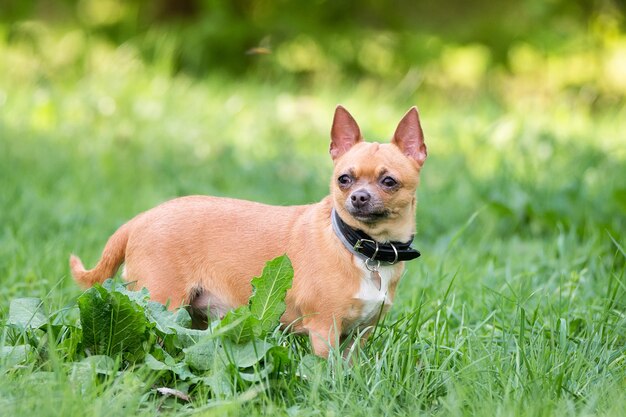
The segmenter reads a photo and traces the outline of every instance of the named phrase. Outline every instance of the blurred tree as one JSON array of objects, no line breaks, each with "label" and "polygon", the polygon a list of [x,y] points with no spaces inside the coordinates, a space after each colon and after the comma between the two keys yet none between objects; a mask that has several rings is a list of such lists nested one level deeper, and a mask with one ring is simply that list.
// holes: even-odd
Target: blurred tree
[{"label": "blurred tree", "polygon": [[[411,1],[357,0],[331,1],[255,0],[0,0],[0,23],[10,26],[24,20],[63,21],[78,24],[87,32],[101,35],[118,44],[134,39],[148,60],[162,46],[163,37],[150,36],[156,29],[168,33],[168,42],[173,42],[173,70],[200,75],[209,71],[222,70],[236,74],[255,68],[262,60],[254,54],[283,50],[282,56],[296,53],[309,54],[309,61],[325,57],[343,71],[353,75],[376,74],[390,76],[390,71],[376,61],[393,58],[393,66],[403,73],[417,63],[442,54],[441,48],[428,41],[434,38],[445,44],[477,43],[486,47],[494,63],[506,63],[511,44],[522,41],[548,48],[557,48],[577,33],[587,30],[590,21],[603,13],[611,13],[623,28],[624,0],[523,0],[516,2],[497,2],[486,0]],[[292,71],[305,73],[315,66],[293,65]],[[273,65],[282,65],[290,59],[282,60],[272,60]]]}]

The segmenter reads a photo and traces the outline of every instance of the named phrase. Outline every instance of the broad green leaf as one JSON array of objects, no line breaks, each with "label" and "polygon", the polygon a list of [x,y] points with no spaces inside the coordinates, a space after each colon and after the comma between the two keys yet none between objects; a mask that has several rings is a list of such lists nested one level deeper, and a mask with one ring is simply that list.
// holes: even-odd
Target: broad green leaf
[{"label": "broad green leaf", "polygon": [[168,310],[163,304],[150,300],[148,291],[145,287],[138,291],[132,291],[128,289],[126,284],[112,279],[108,279],[103,283],[103,287],[111,292],[117,292],[128,296],[130,300],[136,303],[143,308],[150,325],[155,327],[163,335],[176,335],[173,341],[175,345],[181,348],[189,346],[196,343],[199,338],[206,336],[210,332],[196,329],[191,329],[191,318],[186,309],[182,308],[172,311]]},{"label": "broad green leaf", "polygon": [[158,371],[171,370],[171,367],[165,364],[165,363],[158,360],[152,355],[147,353],[144,359],[145,359],[145,363],[148,367],[149,369]]},{"label": "broad green leaf", "polygon": [[195,379],[196,375],[191,372],[187,364],[183,362],[177,361],[179,362],[172,361],[175,363],[168,363],[160,361],[150,354],[147,354],[145,358],[145,363],[149,369],[160,371],[168,371],[172,372],[178,376],[179,378],[184,380],[189,379]]},{"label": "broad green leaf", "polygon": [[225,351],[228,362],[240,368],[248,368],[260,362],[264,358],[266,354],[274,345],[263,340],[254,340],[244,344],[228,343],[224,343],[223,347]]},{"label": "broad green leaf", "polygon": [[[144,305],[147,317],[150,321],[158,330],[164,334],[173,334],[195,330],[188,328],[191,324],[191,319],[188,312],[182,308],[175,311],[168,310],[163,304],[153,301],[149,301]],[[200,331],[192,331],[188,333],[198,336],[203,336],[204,334]]]},{"label": "broad green leaf", "polygon": [[145,307],[145,305],[150,299],[149,291],[144,287],[136,291],[127,289],[129,283],[121,281],[118,279],[107,279],[102,283],[102,287],[106,289],[109,292],[116,292],[121,293],[129,297],[129,299],[139,304],[143,307]]},{"label": "broad green leaf", "polygon": [[202,382],[206,386],[210,387],[216,397],[222,399],[232,397],[237,392],[233,385],[232,379],[227,369],[222,364],[222,367],[214,369],[212,375],[197,378],[198,382]]},{"label": "broad green leaf", "polygon": [[272,363],[268,363],[265,367],[260,370],[252,369],[245,371],[240,371],[239,375],[244,381],[251,382],[260,382],[266,380],[273,371],[274,367]]},{"label": "broad green leaf", "polygon": [[150,301],[145,304],[146,317],[152,325],[162,336],[172,340],[173,344],[179,348],[183,348],[188,347],[196,343],[201,338],[210,335],[210,330],[201,330],[188,328],[191,324],[191,319],[188,312],[182,308],[175,311],[170,311],[163,305],[157,302]]},{"label": "broad green leaf", "polygon": [[289,349],[283,346],[275,345],[266,353],[266,358],[269,358],[273,366],[273,369],[277,371],[283,369],[291,363],[291,358],[289,353]]},{"label": "broad green leaf", "polygon": [[185,361],[190,367],[202,371],[213,370],[216,357],[216,351],[218,347],[218,341],[214,339],[206,339],[195,345],[184,349],[185,357]]},{"label": "broad green leaf", "polygon": [[32,347],[29,345],[18,345],[16,346],[2,346],[0,349],[0,363],[4,366],[8,368],[26,361],[29,355],[32,351]]},{"label": "broad green leaf", "polygon": [[273,330],[279,323],[280,318],[286,309],[285,298],[287,290],[291,288],[293,277],[293,269],[290,260],[286,255],[282,255],[266,263],[266,265],[261,276],[253,279],[252,284],[254,290],[249,304],[251,313],[259,320],[259,327],[258,336],[262,336]]},{"label": "broad green leaf", "polygon": [[216,328],[216,335],[223,335],[227,337],[235,343],[244,343],[253,339],[254,339],[260,327],[258,318],[252,315],[247,305],[233,310],[229,311]]},{"label": "broad green leaf", "polygon": [[121,352],[127,360],[136,360],[144,356],[143,344],[147,339],[146,325],[147,321],[142,307],[131,301],[127,295],[117,292],[109,292],[101,286],[95,285],[80,296],[78,302],[83,333],[82,338],[83,348],[87,349],[91,354],[112,356]]},{"label": "broad green leaf", "polygon": [[7,324],[16,326],[20,328],[38,328],[43,326],[48,322],[47,318],[42,309],[42,301],[38,298],[19,298],[11,301],[9,311],[9,315]]}]

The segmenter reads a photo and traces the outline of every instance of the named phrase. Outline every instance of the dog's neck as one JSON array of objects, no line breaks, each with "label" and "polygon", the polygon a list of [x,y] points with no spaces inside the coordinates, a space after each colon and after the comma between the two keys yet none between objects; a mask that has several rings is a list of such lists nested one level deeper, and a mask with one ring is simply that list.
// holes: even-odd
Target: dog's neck
[{"label": "dog's neck", "polygon": [[353,228],[343,221],[335,209],[332,209],[331,218],[334,232],[347,249],[360,258],[385,262],[389,264],[394,264],[401,261],[406,261],[414,259],[420,256],[420,252],[411,247],[413,239],[412,237],[407,241],[403,242],[393,241],[378,241],[361,230]]}]

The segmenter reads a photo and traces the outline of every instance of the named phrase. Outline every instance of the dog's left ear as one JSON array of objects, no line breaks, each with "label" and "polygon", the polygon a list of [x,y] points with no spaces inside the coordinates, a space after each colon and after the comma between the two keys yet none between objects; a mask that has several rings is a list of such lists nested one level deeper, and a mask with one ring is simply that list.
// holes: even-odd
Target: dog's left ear
[{"label": "dog's left ear", "polygon": [[420,122],[419,115],[415,106],[408,111],[399,123],[391,143],[395,145],[408,157],[416,161],[420,168],[424,163],[427,156],[427,149],[424,141],[424,137]]}]

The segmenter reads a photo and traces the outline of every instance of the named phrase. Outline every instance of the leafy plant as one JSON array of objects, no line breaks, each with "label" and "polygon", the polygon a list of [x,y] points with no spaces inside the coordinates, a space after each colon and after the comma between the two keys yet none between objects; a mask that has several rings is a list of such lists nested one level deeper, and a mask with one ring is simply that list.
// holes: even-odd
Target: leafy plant
[{"label": "leafy plant", "polygon": [[[148,290],[130,291],[119,281],[107,280],[101,285],[96,284],[78,297],[76,304],[51,315],[44,314],[41,300],[36,298],[20,298],[11,302],[7,325],[15,331],[14,344],[1,347],[0,361],[9,369],[27,361],[28,357],[41,348],[46,336],[67,349],[67,358],[73,358],[71,372],[78,375],[91,369],[100,374],[113,374],[121,368],[142,363],[160,376],[158,380],[163,384],[186,381],[187,386],[204,385],[217,397],[233,394],[262,381],[272,374],[282,372],[290,362],[288,350],[282,344],[282,332],[274,332],[285,309],[284,299],[293,279],[293,268],[288,257],[283,255],[268,262],[261,275],[252,280],[253,292],[248,305],[232,310],[223,319],[211,322],[206,330],[192,329],[189,313],[184,309],[169,311],[161,304],[150,300]],[[79,321],[72,321],[70,312],[79,309]],[[176,398],[187,398],[183,392]],[[167,387],[164,392],[171,393]]]},{"label": "leafy plant", "polygon": [[81,324],[83,330],[82,335],[83,348],[91,354],[113,356],[122,352],[127,359],[140,359],[144,355],[143,344],[148,339],[146,318],[143,307],[132,301],[126,294],[115,291],[110,292],[102,286],[97,285],[88,290],[78,298]]}]

